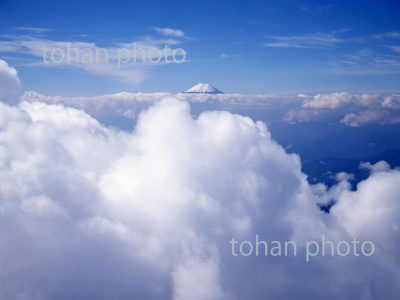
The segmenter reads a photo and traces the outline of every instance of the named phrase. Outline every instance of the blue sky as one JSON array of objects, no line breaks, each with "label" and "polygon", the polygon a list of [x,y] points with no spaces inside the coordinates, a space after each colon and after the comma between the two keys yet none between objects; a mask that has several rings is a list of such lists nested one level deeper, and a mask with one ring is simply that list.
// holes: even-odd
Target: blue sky
[{"label": "blue sky", "polygon": [[[65,95],[91,95],[124,91],[141,91],[146,92],[163,91],[174,92],[184,90],[198,82],[207,82],[226,92],[247,93],[288,93],[345,90],[352,92],[364,91],[397,92],[400,80],[400,5],[394,1],[332,1],[115,1],[87,1],[83,3],[76,1],[2,1],[0,5],[0,56],[18,70],[25,90],[33,90],[48,94]],[[120,76],[116,70],[105,73],[99,69],[65,65],[51,66],[41,64],[41,58],[35,50],[38,44],[64,42],[84,42],[107,48],[138,41],[162,48],[166,40],[172,48],[183,48],[187,53],[187,62],[179,64],[165,64],[147,67],[136,65],[129,69],[135,76]],[[166,33],[165,28],[176,30]]]}]

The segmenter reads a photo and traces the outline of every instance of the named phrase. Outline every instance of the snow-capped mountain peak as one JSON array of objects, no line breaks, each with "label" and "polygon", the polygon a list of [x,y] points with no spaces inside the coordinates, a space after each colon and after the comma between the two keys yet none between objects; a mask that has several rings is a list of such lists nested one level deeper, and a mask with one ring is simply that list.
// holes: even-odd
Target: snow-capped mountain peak
[{"label": "snow-capped mountain peak", "polygon": [[222,94],[223,92],[217,89],[211,85],[206,83],[199,83],[197,84],[191,88],[185,91],[185,93],[198,93],[215,94]]}]

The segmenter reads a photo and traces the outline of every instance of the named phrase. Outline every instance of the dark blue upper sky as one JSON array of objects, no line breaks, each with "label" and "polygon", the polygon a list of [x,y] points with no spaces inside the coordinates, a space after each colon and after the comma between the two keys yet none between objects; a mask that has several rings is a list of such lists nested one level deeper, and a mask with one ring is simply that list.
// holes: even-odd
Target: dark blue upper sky
[{"label": "dark blue upper sky", "polygon": [[[16,68],[22,80],[24,88],[50,94],[71,95],[85,95],[127,91],[181,91],[199,82],[209,82],[225,92],[252,93],[289,93],[339,90],[354,91],[398,91],[400,80],[400,3],[396,1],[109,1],[0,1],[0,57]],[[135,41],[140,41],[163,48],[165,40],[170,47],[186,49],[188,62],[179,64],[164,64],[155,66],[132,68],[136,75],[133,80],[128,74],[121,75],[105,66],[107,70],[67,65],[50,66],[42,64],[37,49],[38,45],[54,42],[81,42],[94,43],[96,47],[108,48]],[[175,30],[171,32],[163,30],[167,28]]]}]

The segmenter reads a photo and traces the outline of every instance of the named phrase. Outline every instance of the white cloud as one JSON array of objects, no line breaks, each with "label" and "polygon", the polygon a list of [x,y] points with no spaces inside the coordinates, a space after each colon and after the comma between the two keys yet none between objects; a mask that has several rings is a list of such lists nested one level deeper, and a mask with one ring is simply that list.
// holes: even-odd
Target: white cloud
[{"label": "white cloud", "polygon": [[400,123],[400,101],[399,95],[395,94],[386,95],[384,94],[352,94],[345,92],[335,92],[333,93],[320,93],[314,96],[310,96],[301,94],[298,97],[302,104],[298,106],[292,104],[285,116],[284,120],[288,122],[308,122],[324,120],[335,121],[353,127],[362,126],[368,124],[396,124]]},{"label": "white cloud", "polygon": [[[362,292],[366,284],[374,284],[375,288],[366,291],[368,297],[395,299],[399,292],[397,281],[400,275],[396,266],[399,253],[398,231],[400,171],[385,169],[362,182],[354,192],[344,180],[329,190],[320,185],[319,190],[308,184],[298,156],[289,154],[271,138],[267,127],[246,117],[219,111],[205,112],[193,119],[189,104],[183,101],[168,99],[159,102],[144,112],[139,113],[137,127],[131,132],[105,128],[84,112],[63,106],[24,102],[18,108],[0,104],[0,241],[3,246],[0,255],[1,271],[0,298],[49,299],[130,298],[153,299],[224,299],[263,298],[267,295],[277,298],[289,298],[311,295],[326,299],[349,298]],[[256,233],[266,239],[295,240],[318,238],[322,232],[332,239],[368,238],[387,250],[360,262],[358,258],[315,258],[314,264],[306,263],[302,257],[289,258],[255,257],[238,258],[231,256],[230,239],[253,239]],[[330,197],[338,201],[331,214],[320,213],[316,204]],[[330,282],[316,286],[310,291],[309,282]]]},{"label": "white cloud", "polygon": [[354,178],[354,174],[344,172],[340,172],[335,175],[335,179],[339,182],[342,181],[346,181],[353,180]]},{"label": "white cloud", "polygon": [[153,27],[152,29],[156,32],[166,36],[179,37],[184,37],[185,35],[184,31],[182,30],[169,28],[167,27],[163,28],[159,27]]},{"label": "white cloud", "polygon": [[[392,74],[396,74],[400,73],[400,61],[398,55],[393,54],[370,49],[362,49],[355,52],[344,55],[330,62],[330,71],[335,74],[342,75],[369,75]],[[386,47],[386,44],[381,46]]]},{"label": "white cloud", "polygon": [[[117,118],[122,117],[128,119],[135,119],[138,112],[144,108],[157,102],[166,97],[174,97],[180,100],[195,104],[205,104],[234,105],[238,104],[255,105],[264,107],[272,107],[272,102],[278,98],[268,95],[252,95],[230,94],[200,94],[178,93],[176,94],[164,92],[142,93],[132,93],[122,92],[113,94],[85,97],[76,97],[47,96],[33,91],[27,91],[21,97],[22,101],[31,102],[43,102],[49,104],[64,104],[75,108],[82,109],[91,115],[100,118],[107,116],[112,116]],[[283,99],[281,103],[286,102]]]},{"label": "white cloud", "polygon": [[303,106],[307,108],[323,109],[325,108],[330,109],[334,109],[339,107],[350,103],[353,101],[353,97],[351,94],[344,92],[339,92],[341,93],[319,94],[315,95],[312,99],[306,100]]},{"label": "white cloud", "polygon": [[294,48],[319,48],[333,46],[343,42],[343,40],[339,38],[333,33],[316,33],[312,34],[295,35],[285,36],[281,36],[271,37],[272,42],[267,42],[263,44],[265,48],[266,47]]},{"label": "white cloud", "polygon": [[344,116],[339,122],[352,127],[356,127],[361,126],[367,124],[400,124],[400,116],[398,113],[394,114],[387,111],[377,110],[368,110],[364,111],[355,113],[349,113]]},{"label": "white cloud", "polygon": [[397,46],[391,45],[386,47],[390,48],[389,49],[397,53],[400,53],[400,46]]},{"label": "white cloud", "polygon": [[335,92],[331,93],[320,93],[313,96],[301,96],[303,102],[302,107],[319,110],[324,110],[326,109],[331,110],[346,109],[350,108],[359,109],[385,109],[396,110],[399,108],[400,96],[396,94],[391,94],[387,95],[383,94],[370,94],[366,93],[362,94],[352,94],[345,92]]},{"label": "white cloud", "polygon": [[400,208],[397,196],[400,192],[400,185],[398,184],[400,179],[400,172],[389,168],[379,172],[375,172],[366,180],[358,184],[357,191],[353,192],[344,191],[338,198],[338,204],[332,208],[332,213],[351,236],[360,236],[382,242],[380,245],[383,251],[397,252],[400,240],[398,233],[400,224],[397,212]]},{"label": "white cloud", "polygon": [[221,53],[219,56],[219,58],[223,59],[227,59],[237,57],[239,56],[234,54]]},{"label": "white cloud", "polygon": [[400,32],[396,31],[389,31],[391,32],[386,32],[378,34],[372,36],[372,38],[377,39],[399,39],[400,37]]},{"label": "white cloud", "polygon": [[298,110],[289,110],[286,114],[283,120],[284,121],[290,123],[305,122],[309,122],[313,120],[319,116],[321,114],[316,110],[310,110],[300,109]]},{"label": "white cloud", "polygon": [[400,95],[392,94],[394,95],[389,95],[385,97],[383,102],[382,104],[383,108],[393,109],[400,110]]},{"label": "white cloud", "polygon": [[46,33],[50,31],[51,31],[51,29],[40,27],[14,27],[13,29],[15,30],[22,31],[30,33],[34,33],[39,34]]},{"label": "white cloud", "polygon": [[396,94],[352,94],[345,92],[323,93],[312,95],[301,94],[297,96],[256,95],[224,94],[212,95],[208,94],[166,93],[120,93],[88,97],[66,97],[42,95],[32,91],[24,92],[22,101],[33,102],[38,101],[50,104],[65,104],[77,108],[82,109],[96,117],[101,117],[105,115],[131,119],[135,119],[140,110],[166,97],[174,97],[180,100],[199,105],[206,105],[217,106],[221,109],[239,109],[245,106],[259,107],[266,112],[274,112],[274,116],[280,116],[281,120],[292,123],[301,122],[326,121],[341,123],[350,126],[362,126],[366,124],[398,124],[400,117],[400,96]]},{"label": "white cloud", "polygon": [[70,41],[64,41],[47,39],[43,37],[21,35],[10,35],[0,42],[0,52],[5,53],[10,53],[12,58],[22,53],[26,58],[25,65],[31,67],[64,68],[72,68],[81,70],[95,75],[113,77],[130,84],[137,84],[145,80],[149,71],[158,65],[173,63],[180,63],[186,60],[181,51],[176,52],[168,46],[180,44],[179,41],[171,39],[159,39],[145,38],[130,42],[110,45],[106,47],[99,47],[96,43],[79,41],[74,40]]},{"label": "white cloud", "polygon": [[12,104],[18,102],[21,90],[21,84],[17,72],[14,68],[9,66],[6,61],[0,59],[0,102],[10,103]]},{"label": "white cloud", "polygon": [[381,172],[385,172],[390,170],[391,168],[389,164],[387,162],[383,161],[379,161],[378,163],[372,164],[368,162],[364,162],[360,163],[360,169],[364,169],[368,170],[372,173]]}]

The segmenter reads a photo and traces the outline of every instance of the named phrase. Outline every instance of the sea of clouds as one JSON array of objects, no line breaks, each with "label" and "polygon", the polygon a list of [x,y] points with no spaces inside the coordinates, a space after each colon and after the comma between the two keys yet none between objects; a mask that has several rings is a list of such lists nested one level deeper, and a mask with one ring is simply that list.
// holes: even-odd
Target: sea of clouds
[{"label": "sea of clouds", "polygon": [[103,119],[104,116],[128,119],[135,119],[138,113],[149,106],[167,97],[172,97],[176,99],[191,103],[192,107],[199,108],[203,111],[206,107],[222,110],[228,110],[242,108],[255,110],[256,109],[267,114],[268,118],[272,118],[276,121],[293,124],[308,122],[333,122],[352,127],[358,127],[370,124],[378,124],[382,125],[393,124],[400,124],[400,95],[393,93],[380,94],[372,93],[351,94],[347,92],[338,92],[320,93],[313,95],[300,94],[296,95],[279,95],[257,94],[253,95],[233,94],[217,94],[171,93],[164,92],[144,93],[139,92],[135,93],[122,92],[108,95],[71,97],[52,96],[44,95],[34,91],[26,91],[21,98],[25,102],[44,102],[48,104],[62,104],[83,110],[96,117]]},{"label": "sea of clouds", "polygon": [[[329,189],[322,184],[310,185],[301,169],[301,157],[286,152],[272,137],[266,125],[243,116],[221,111],[207,111],[193,117],[190,102],[169,97],[152,102],[145,108],[134,112],[136,124],[133,130],[129,131],[103,125],[88,113],[66,104],[19,100],[20,83],[15,69],[0,60],[0,213],[0,299],[174,299],[178,300],[219,299],[397,299],[400,291],[400,171],[383,164],[362,166],[371,170],[370,176],[352,190],[347,176],[338,176],[338,183]],[[256,234],[266,240],[296,240],[300,246],[323,235],[334,241],[358,239],[373,241],[376,247],[375,254],[369,257],[315,257],[310,263],[299,257],[236,257],[231,254],[231,239],[252,240]],[[322,212],[317,204],[336,201],[329,214]],[[310,100],[305,108],[320,106],[319,100]]]}]

